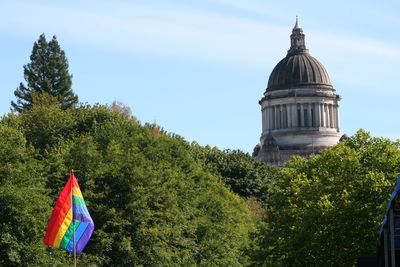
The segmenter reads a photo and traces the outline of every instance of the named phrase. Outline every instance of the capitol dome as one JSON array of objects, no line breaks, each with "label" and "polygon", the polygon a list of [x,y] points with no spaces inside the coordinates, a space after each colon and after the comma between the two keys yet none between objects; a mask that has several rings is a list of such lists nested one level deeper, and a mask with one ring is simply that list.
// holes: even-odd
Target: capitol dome
[{"label": "capitol dome", "polygon": [[257,144],[253,155],[259,160],[273,166],[283,166],[291,156],[296,155],[307,157],[338,143],[342,135],[340,131],[340,123],[339,106],[341,98],[336,92],[324,67],[319,61],[310,55],[305,45],[305,36],[296,19],[296,23],[290,36],[291,44],[286,56],[275,67],[270,75],[267,87],[260,101],[262,118],[262,132],[259,145]]},{"label": "capitol dome", "polygon": [[326,70],[322,64],[318,60],[306,53],[296,54],[288,55],[277,64],[273,70],[269,78],[267,90],[274,90],[291,88],[295,88],[308,87],[306,88],[314,87],[333,88]]},{"label": "capitol dome", "polygon": [[329,89],[333,88],[328,74],[325,68],[318,60],[311,56],[305,46],[303,30],[299,27],[297,21],[291,36],[291,47],[286,57],[277,64],[270,75],[268,83],[267,91],[292,88],[305,88],[316,87]]}]

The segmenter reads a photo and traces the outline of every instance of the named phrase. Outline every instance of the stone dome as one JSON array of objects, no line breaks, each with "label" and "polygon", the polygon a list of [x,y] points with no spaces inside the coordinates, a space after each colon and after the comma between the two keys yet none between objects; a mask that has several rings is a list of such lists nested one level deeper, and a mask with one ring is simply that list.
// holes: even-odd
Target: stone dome
[{"label": "stone dome", "polygon": [[323,65],[318,60],[311,56],[305,46],[305,41],[303,31],[296,22],[295,26],[290,37],[291,39],[291,46],[286,57],[277,64],[270,75],[268,83],[267,91],[292,88],[313,87],[332,89],[333,87],[327,72]]},{"label": "stone dome", "polygon": [[327,72],[323,65],[316,59],[307,53],[297,54],[288,55],[277,64],[273,70],[269,78],[267,90],[274,90],[291,88],[314,87],[333,88]]},{"label": "stone dome", "polygon": [[298,24],[298,18],[290,36],[291,44],[286,56],[277,64],[270,75],[267,88],[259,102],[261,109],[261,115],[262,131],[259,144],[254,148],[253,157],[272,166],[282,167],[294,154],[306,158],[336,144],[346,138],[340,131],[340,123],[339,106],[341,99],[332,85],[326,69],[318,60],[311,56],[305,45],[305,36]]}]

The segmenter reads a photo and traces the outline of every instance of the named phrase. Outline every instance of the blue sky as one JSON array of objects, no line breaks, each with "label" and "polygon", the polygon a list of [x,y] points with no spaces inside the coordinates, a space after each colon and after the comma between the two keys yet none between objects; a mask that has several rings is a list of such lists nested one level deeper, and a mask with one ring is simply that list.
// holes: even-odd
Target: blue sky
[{"label": "blue sky", "polygon": [[351,135],[360,128],[368,130],[375,136],[381,136],[397,139],[400,133],[400,125],[398,101],[400,94],[399,76],[400,56],[400,17],[398,13],[400,6],[398,1],[278,1],[244,0],[162,1],[153,0],[143,1],[104,0],[88,1],[15,1],[1,0],[0,5],[0,114],[8,113],[15,88],[23,79],[23,65],[28,63],[33,43],[43,31],[49,39],[54,34],[68,57],[73,80],[73,88],[82,102],[108,104],[115,100],[120,101],[131,107],[133,113],[142,122],[156,122],[168,131],[177,133],[188,140],[221,148],[240,149],[250,153],[258,142],[261,132],[261,115],[258,100],[262,97],[272,68],[285,56],[289,46],[289,37],[297,14],[306,36],[306,44],[311,54],[325,66],[337,91],[343,98],[341,104],[341,131]]}]

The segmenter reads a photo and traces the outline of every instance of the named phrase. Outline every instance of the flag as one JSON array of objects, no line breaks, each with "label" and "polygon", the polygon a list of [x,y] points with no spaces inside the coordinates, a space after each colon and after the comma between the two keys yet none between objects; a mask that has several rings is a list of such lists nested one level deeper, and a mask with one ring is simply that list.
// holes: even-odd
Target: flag
[{"label": "flag", "polygon": [[65,186],[58,197],[49,221],[43,243],[56,248],[61,248],[69,252],[74,252],[74,247],[76,253],[80,254],[89,240],[94,230],[94,223],[89,213],[84,200],[77,180],[73,172],[71,172],[71,175]]}]

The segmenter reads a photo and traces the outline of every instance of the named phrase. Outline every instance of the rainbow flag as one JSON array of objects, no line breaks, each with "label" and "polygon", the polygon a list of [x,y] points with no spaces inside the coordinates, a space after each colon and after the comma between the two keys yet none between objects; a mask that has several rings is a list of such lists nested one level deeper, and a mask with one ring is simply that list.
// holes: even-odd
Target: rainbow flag
[{"label": "rainbow flag", "polygon": [[72,171],[71,175],[65,186],[58,197],[48,224],[43,243],[56,248],[62,248],[69,252],[74,252],[74,247],[77,254],[81,253],[92,235],[94,228],[94,223],[88,211],[76,178]]}]

